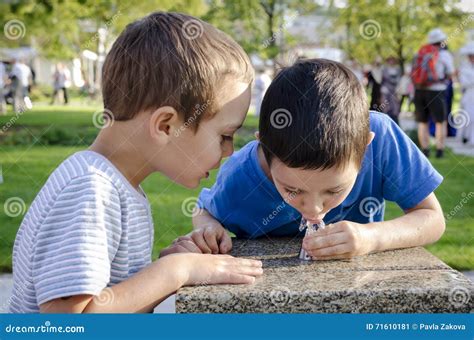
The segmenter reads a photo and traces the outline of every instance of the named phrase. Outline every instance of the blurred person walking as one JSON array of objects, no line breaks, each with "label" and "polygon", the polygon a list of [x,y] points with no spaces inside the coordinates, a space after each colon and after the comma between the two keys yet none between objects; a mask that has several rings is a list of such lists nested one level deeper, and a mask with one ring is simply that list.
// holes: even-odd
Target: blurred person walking
[{"label": "blurred person walking", "polygon": [[421,47],[414,59],[413,63],[411,76],[415,87],[415,99],[414,97],[416,119],[418,123],[418,138],[420,147],[425,156],[429,157],[430,152],[429,147],[429,127],[428,125],[429,117],[432,117],[436,124],[436,131],[435,135],[436,143],[436,157],[441,158],[444,154],[444,147],[446,132],[446,125],[447,109],[445,92],[447,88],[447,81],[454,73],[454,68],[453,57],[448,51],[441,48],[442,44],[447,38],[446,34],[440,29],[436,28],[429,32],[428,37],[428,44]]},{"label": "blurred person walking", "polygon": [[64,104],[68,104],[68,95],[67,88],[69,88],[71,84],[71,74],[69,70],[66,66],[61,63],[56,64],[56,69],[53,75],[53,81],[54,91],[52,96],[51,105],[55,103],[59,93],[59,91],[62,91],[64,100]]},{"label": "blurred person walking", "polygon": [[[459,70],[459,79],[461,86],[462,95],[461,102],[462,111],[459,113],[466,116],[458,118],[461,124],[459,131],[460,138],[464,144],[469,143],[470,145],[474,145],[474,42],[470,42],[463,47],[460,52],[464,56],[468,58],[462,65]],[[456,121],[456,116],[452,118]]]},{"label": "blurred person walking", "polygon": [[374,63],[371,68],[367,76],[368,83],[367,84],[368,87],[371,88],[371,94],[370,109],[379,111],[381,104],[381,93],[382,71],[382,58],[378,56],[375,59]]},{"label": "blurred person walking", "polygon": [[396,58],[392,56],[386,59],[386,63],[383,67],[382,72],[381,91],[382,101],[382,112],[386,113],[388,116],[398,124],[399,124],[398,119],[400,112],[400,100],[398,96],[397,89],[401,76],[401,71]]},{"label": "blurred person walking", "polygon": [[7,74],[6,69],[4,63],[0,61],[0,114],[4,115],[6,112],[5,92],[5,86],[7,78]]}]

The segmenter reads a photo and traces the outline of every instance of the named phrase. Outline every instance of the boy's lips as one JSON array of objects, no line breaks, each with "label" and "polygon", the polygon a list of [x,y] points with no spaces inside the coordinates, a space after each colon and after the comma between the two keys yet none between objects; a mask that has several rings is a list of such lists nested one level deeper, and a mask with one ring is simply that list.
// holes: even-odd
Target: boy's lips
[{"label": "boy's lips", "polygon": [[307,220],[309,222],[313,224],[319,224],[323,221],[324,215],[322,217],[314,218],[310,218],[303,216],[303,218]]},{"label": "boy's lips", "polygon": [[213,170],[218,169],[220,165],[220,162],[219,162],[208,171],[205,172],[205,178],[209,178],[210,174],[210,171]]}]

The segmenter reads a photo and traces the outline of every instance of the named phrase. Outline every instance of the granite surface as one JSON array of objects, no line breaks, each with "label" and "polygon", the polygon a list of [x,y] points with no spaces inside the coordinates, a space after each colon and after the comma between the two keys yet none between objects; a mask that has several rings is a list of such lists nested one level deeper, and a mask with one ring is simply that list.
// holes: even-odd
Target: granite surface
[{"label": "granite surface", "polygon": [[299,260],[297,256],[301,245],[301,239],[280,238],[274,239],[265,238],[256,240],[234,240],[232,255],[241,257],[262,259],[264,267],[264,275],[251,285],[206,285],[181,288],[176,295],[176,312],[181,313],[357,313],[465,313],[474,312],[474,284],[462,274],[454,270],[421,247],[390,251],[360,257],[349,260],[315,261],[306,262]]}]

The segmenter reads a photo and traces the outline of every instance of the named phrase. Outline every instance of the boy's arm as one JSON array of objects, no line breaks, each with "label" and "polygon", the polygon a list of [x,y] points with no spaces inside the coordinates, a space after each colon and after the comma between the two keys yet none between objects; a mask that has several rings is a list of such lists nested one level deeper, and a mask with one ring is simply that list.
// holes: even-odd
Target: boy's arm
[{"label": "boy's arm", "polygon": [[183,272],[175,269],[179,267],[179,258],[169,256],[153,263],[130,278],[112,287],[103,289],[98,296],[88,295],[79,295],[55,299],[40,305],[40,313],[111,313],[130,312],[143,313],[150,312],[162,301],[168,296],[180,288],[184,283]]},{"label": "boy's arm", "polygon": [[314,259],[320,260],[349,258],[370,253],[393,249],[421,246],[435,242],[441,237],[445,229],[445,222],[441,207],[434,193],[431,193],[427,198],[414,207],[406,211],[404,216],[387,221],[363,224],[347,221],[343,221],[332,224],[304,238],[303,245],[304,249],[308,251]]},{"label": "boy's arm", "polygon": [[366,228],[373,233],[373,240],[372,251],[381,251],[391,249],[403,248],[426,245],[437,241],[443,234],[445,230],[445,221],[441,207],[434,193],[431,193],[428,197],[412,209],[407,210],[403,216],[391,220],[367,224]]},{"label": "boy's arm", "polygon": [[220,253],[227,254],[232,248],[232,241],[228,233],[221,223],[216,219],[206,210],[201,208],[196,208],[199,210],[194,215],[192,219],[193,225],[193,231],[185,236],[191,239],[199,248],[204,253],[211,253],[215,254]]},{"label": "boy's arm", "polygon": [[218,220],[213,217],[207,210],[200,208],[196,208],[197,210],[193,217],[193,231],[183,236],[177,238],[170,247],[164,249],[160,254],[161,257],[175,253],[190,252],[210,254],[227,254],[232,248],[232,241],[227,231]]},{"label": "boy's arm", "polygon": [[103,289],[98,296],[86,295],[71,296],[65,299],[55,299],[40,305],[40,313],[140,313],[153,311],[154,307],[182,286],[186,285],[232,283],[237,284],[254,283],[255,277],[263,274],[261,261],[237,258],[225,255],[216,256],[197,254],[174,254],[157,260],[130,278],[114,286]]},{"label": "boy's arm", "polygon": [[206,209],[200,208],[195,208],[197,209],[192,219],[193,224],[193,228],[194,230],[209,226],[211,227],[215,226],[216,227],[222,227],[222,224],[209,213]]}]

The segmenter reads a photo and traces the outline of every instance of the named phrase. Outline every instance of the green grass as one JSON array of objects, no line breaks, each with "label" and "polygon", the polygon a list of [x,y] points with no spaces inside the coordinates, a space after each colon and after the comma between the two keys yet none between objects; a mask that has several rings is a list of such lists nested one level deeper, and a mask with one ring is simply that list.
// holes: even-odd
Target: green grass
[{"label": "green grass", "polygon": [[[67,106],[60,106],[36,105],[33,110],[16,115],[13,111],[9,110],[6,115],[0,115],[0,128],[9,122],[12,123],[14,128],[29,127],[47,127],[51,126],[68,127],[93,127],[93,121],[94,113],[100,111],[101,107]],[[256,128],[258,125],[258,118],[252,115],[248,115],[244,126]]]},{"label": "green grass", "polygon": [[[2,160],[3,182],[0,186],[0,224],[1,228],[0,239],[0,271],[11,271],[11,253],[15,236],[23,216],[10,217],[5,214],[3,203],[10,197],[20,197],[24,202],[27,209],[50,174],[62,161],[70,155],[85,148],[58,146],[35,146],[31,148],[23,147],[6,147],[0,148],[0,159]],[[191,231],[191,220],[182,213],[181,204],[188,197],[196,197],[201,189],[189,190],[173,183],[160,174],[153,174],[142,185],[151,203],[155,228],[155,235],[154,258],[158,255],[160,250],[178,236]],[[213,171],[209,179],[202,182],[201,187],[212,185],[217,171]]]},{"label": "green grass", "polygon": [[51,126],[80,127],[93,126],[93,113],[101,109],[99,107],[63,106],[35,106],[33,110],[16,115],[10,110],[7,115],[0,115],[0,128],[9,122],[14,123],[13,127],[17,128],[26,126],[29,127],[47,127]]},{"label": "green grass", "polygon": [[[431,159],[434,166],[443,176],[444,180],[435,193],[443,209],[445,216],[453,212],[452,216],[446,220],[446,230],[440,241],[426,247],[432,253],[454,268],[460,270],[470,270],[474,269],[474,197],[468,194],[473,191],[474,169],[474,158],[465,156],[455,155],[447,149],[445,158],[440,160],[436,159]],[[391,219],[400,215],[400,210],[397,205],[392,202],[388,202],[385,219]],[[456,209],[457,205],[461,209]]]},{"label": "green grass", "polygon": [[[0,186],[0,271],[11,271],[11,253],[16,233],[23,216],[10,217],[5,214],[3,203],[10,197],[20,197],[25,203],[27,209],[50,174],[63,160],[73,153],[86,148],[86,146],[45,146],[37,143],[33,146],[0,146],[0,170],[3,176],[3,182]],[[153,255],[155,259],[160,250],[167,245],[175,238],[191,230],[191,220],[182,214],[181,205],[187,197],[196,197],[202,187],[210,187],[214,181],[217,171],[213,171],[209,179],[202,182],[200,188],[188,190],[173,183],[159,173],[151,176],[142,184],[151,202],[155,229],[155,239]],[[447,223],[447,229],[443,237],[435,244],[427,247],[431,252],[453,267],[460,270],[474,269],[474,197],[466,203]],[[436,193],[446,214],[461,203],[463,193],[468,194],[472,188],[474,173],[474,158],[455,155],[448,151],[444,160],[432,160],[434,165],[446,178]],[[92,126],[93,108],[61,107],[36,107],[33,111],[21,115],[15,123],[25,128],[46,128],[51,125],[69,127],[83,126],[88,127]],[[243,140],[248,140],[258,124],[258,118],[249,115],[244,125]],[[388,203],[385,218],[390,219],[400,215],[401,211],[394,203]],[[14,116],[10,114],[9,116],[0,116],[0,128]]]}]

